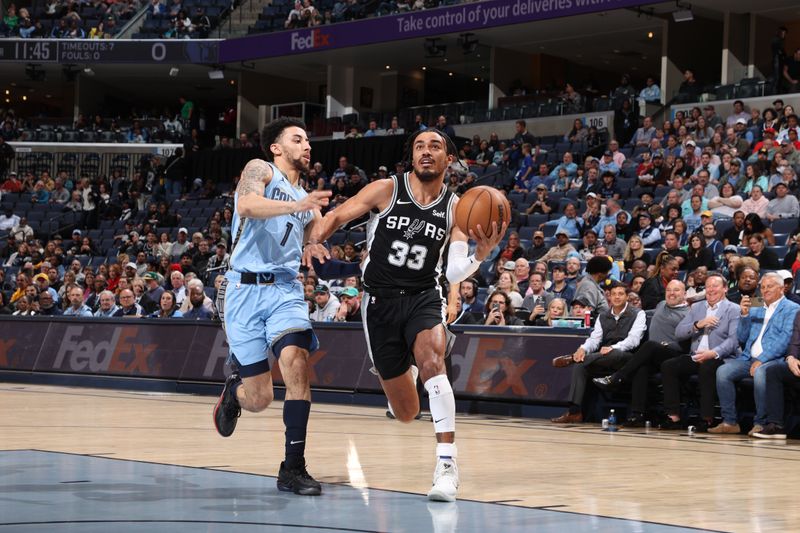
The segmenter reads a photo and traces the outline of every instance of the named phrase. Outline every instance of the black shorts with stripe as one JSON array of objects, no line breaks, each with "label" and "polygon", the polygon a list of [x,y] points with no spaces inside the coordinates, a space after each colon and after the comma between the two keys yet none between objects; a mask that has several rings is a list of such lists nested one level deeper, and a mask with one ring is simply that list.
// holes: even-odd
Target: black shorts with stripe
[{"label": "black shorts with stripe", "polygon": [[395,378],[405,373],[414,361],[413,352],[413,345],[418,333],[430,329],[445,322],[445,302],[439,288],[432,288],[413,295],[389,295],[377,290],[377,294],[371,293],[365,288],[362,304],[362,315],[369,354],[378,373],[385,380]]}]

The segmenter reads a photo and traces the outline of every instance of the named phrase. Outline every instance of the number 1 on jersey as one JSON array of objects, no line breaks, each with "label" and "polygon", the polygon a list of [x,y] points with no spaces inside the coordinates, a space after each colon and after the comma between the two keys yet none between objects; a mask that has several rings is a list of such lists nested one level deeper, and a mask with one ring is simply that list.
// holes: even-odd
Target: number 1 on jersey
[{"label": "number 1 on jersey", "polygon": [[395,240],[391,246],[394,253],[388,255],[388,262],[392,265],[398,267],[406,266],[413,270],[420,270],[423,268],[426,256],[428,251],[426,247],[421,245],[416,245],[409,247],[409,245],[403,241]]},{"label": "number 1 on jersey", "polygon": [[285,233],[280,243],[281,246],[285,246],[286,243],[290,235],[293,225],[291,222],[287,222],[286,229]]}]

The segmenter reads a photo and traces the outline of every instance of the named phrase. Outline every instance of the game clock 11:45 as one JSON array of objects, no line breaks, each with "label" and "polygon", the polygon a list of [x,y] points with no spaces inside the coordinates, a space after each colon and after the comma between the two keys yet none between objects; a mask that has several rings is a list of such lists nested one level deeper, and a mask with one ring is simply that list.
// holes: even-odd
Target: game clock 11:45
[{"label": "game clock 11:45", "polygon": [[0,40],[0,61],[22,61],[53,62],[57,61],[57,43],[52,41],[22,40]]}]

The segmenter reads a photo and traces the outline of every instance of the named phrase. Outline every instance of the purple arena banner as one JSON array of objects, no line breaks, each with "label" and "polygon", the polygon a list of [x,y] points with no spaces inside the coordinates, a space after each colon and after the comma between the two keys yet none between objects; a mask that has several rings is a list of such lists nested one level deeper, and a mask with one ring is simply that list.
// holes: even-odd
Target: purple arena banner
[{"label": "purple arena banner", "polygon": [[565,17],[658,3],[658,0],[488,0],[478,2],[341,23],[308,29],[276,32],[225,40],[220,45],[220,62],[230,62],[321,51],[407,39],[440,35]]},{"label": "purple arena banner", "polygon": [[[0,318],[0,328],[5,332],[0,342],[0,371],[73,374],[151,378],[181,382],[224,382],[228,348],[224,333],[218,324],[207,322],[109,319],[103,320],[24,318]],[[523,402],[563,402],[567,399],[571,372],[553,368],[549,361],[555,356],[574,351],[586,337],[587,331],[543,328],[508,328],[455,326],[456,341],[451,354],[453,387],[457,397],[464,399],[499,399]],[[322,347],[310,356],[310,382],[314,389],[372,392],[380,391],[379,381],[372,372],[362,329],[352,324],[316,324],[315,329]],[[272,364],[273,377],[277,383],[282,383],[278,364]]]}]

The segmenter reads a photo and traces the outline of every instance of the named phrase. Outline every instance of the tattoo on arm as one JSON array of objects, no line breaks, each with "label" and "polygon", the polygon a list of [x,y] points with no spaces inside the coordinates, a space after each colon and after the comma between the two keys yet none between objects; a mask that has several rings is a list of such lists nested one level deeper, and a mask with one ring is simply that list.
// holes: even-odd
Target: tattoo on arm
[{"label": "tattoo on arm", "polygon": [[248,162],[242,172],[236,191],[240,197],[254,192],[258,194],[263,194],[265,183],[265,179],[271,176],[270,167],[266,161],[255,159]]}]

